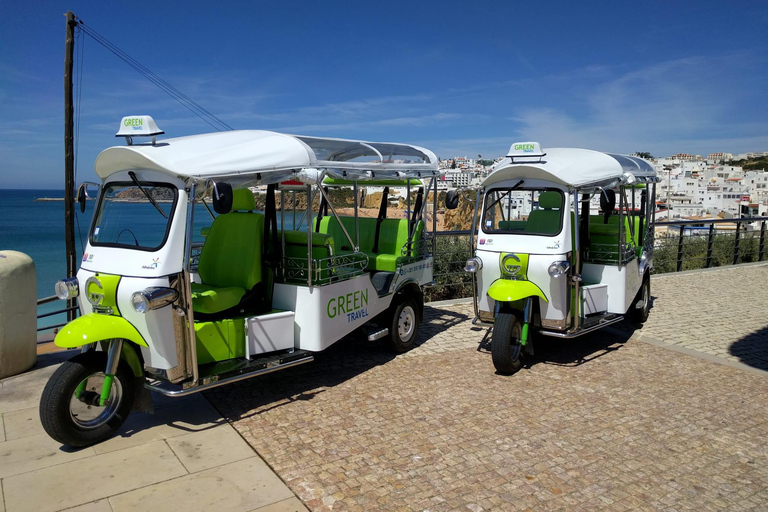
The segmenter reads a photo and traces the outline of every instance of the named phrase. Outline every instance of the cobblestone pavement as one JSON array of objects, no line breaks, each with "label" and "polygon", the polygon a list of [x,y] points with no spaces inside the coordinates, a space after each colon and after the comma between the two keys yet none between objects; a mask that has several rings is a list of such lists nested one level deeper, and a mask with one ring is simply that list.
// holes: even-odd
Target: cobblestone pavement
[{"label": "cobblestone pavement", "polygon": [[648,321],[639,332],[642,337],[651,337],[669,344],[677,345],[734,361],[738,361],[763,370],[768,370],[768,271],[768,265],[752,265],[654,276],[652,281],[653,309]]},{"label": "cobblestone pavement", "polygon": [[[641,342],[629,332],[603,330],[572,341],[537,339],[536,356],[513,377],[496,376],[484,344],[485,330],[471,326],[471,304],[428,308],[417,349],[394,358],[380,344],[345,339],[319,355],[314,363],[212,391],[206,396],[312,511],[594,510],[768,510],[768,375],[734,368]],[[751,267],[698,275],[691,274],[654,279],[652,318],[677,309],[665,303],[682,292],[704,294],[699,304],[729,284],[740,287],[765,280],[767,267]],[[733,328],[736,337],[750,338],[741,314],[711,323],[707,335]],[[693,313],[690,301],[677,302],[685,333]],[[641,330],[665,341],[661,320]],[[711,277],[715,290],[699,285]],[[765,291],[750,297],[765,302]],[[678,341],[684,336],[668,327]]]}]

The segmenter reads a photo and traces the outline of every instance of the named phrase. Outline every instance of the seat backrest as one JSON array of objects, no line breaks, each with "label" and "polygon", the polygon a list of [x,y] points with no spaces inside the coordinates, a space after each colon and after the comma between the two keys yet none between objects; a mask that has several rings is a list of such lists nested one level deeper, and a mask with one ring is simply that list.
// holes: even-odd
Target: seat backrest
[{"label": "seat backrest", "polygon": [[234,190],[231,212],[217,216],[211,226],[199,258],[198,273],[203,284],[218,287],[237,287],[249,290],[262,280],[262,260],[264,225],[264,215],[253,211],[256,205],[252,192],[247,189]]},{"label": "seat backrest", "polygon": [[541,192],[538,200],[540,209],[531,211],[525,226],[525,232],[529,233],[550,234],[555,234],[560,230],[561,215],[561,211],[563,197],[560,193],[552,191]]}]

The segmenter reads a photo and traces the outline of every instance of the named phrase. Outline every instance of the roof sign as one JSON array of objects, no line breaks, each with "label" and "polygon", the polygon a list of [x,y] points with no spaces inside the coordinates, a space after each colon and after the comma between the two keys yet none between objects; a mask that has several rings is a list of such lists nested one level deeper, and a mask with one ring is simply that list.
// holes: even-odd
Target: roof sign
[{"label": "roof sign", "polygon": [[546,155],[542,150],[538,142],[517,142],[512,144],[508,153],[507,156],[513,159],[520,157],[542,157]]},{"label": "roof sign", "polygon": [[122,118],[118,132],[116,133],[116,137],[126,137],[128,145],[132,145],[132,137],[139,136],[153,136],[152,143],[155,144],[155,136],[166,133],[158,128],[154,120],[151,116],[144,115],[142,116],[128,116]]}]

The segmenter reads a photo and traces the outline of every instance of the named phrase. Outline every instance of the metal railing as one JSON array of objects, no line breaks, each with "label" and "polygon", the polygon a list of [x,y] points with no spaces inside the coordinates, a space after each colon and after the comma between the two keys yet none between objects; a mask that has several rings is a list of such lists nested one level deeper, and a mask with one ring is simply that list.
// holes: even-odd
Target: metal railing
[{"label": "metal railing", "polygon": [[753,217],[749,218],[665,221],[656,223],[656,230],[654,256],[655,273],[663,273],[722,266],[761,261],[765,260],[766,227],[767,217]]},{"label": "metal railing", "polygon": [[[768,217],[751,218],[663,221],[657,222],[654,240],[654,273],[664,273],[764,261],[766,257],[766,231]],[[473,296],[471,275],[463,270],[466,260],[473,254],[469,244],[469,230],[456,231],[439,231],[435,233],[436,241],[434,276],[435,284],[425,289],[425,301],[435,301]],[[67,307],[38,315],[38,320],[78,309]],[[39,299],[38,306],[59,300],[54,296]],[[38,332],[62,327],[66,322],[38,328]],[[198,251],[202,244],[196,244]]]}]

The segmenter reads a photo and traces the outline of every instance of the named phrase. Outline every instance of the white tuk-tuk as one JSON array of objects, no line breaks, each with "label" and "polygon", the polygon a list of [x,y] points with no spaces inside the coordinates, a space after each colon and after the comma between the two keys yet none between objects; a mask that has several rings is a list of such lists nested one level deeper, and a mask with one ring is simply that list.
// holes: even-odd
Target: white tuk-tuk
[{"label": "white tuk-tuk", "polygon": [[[102,181],[82,263],[76,277],[57,282],[57,295],[63,299],[76,298],[82,315],[62,328],[55,338],[56,345],[66,348],[82,347],[82,352],[61,366],[50,379],[41,397],[40,416],[48,435],[65,444],[84,447],[110,437],[133,409],[152,411],[150,390],[169,396],[181,396],[312,361],[313,356],[360,327],[367,331],[368,340],[387,338],[394,352],[404,352],[415,344],[423,307],[422,286],[432,282],[435,220],[428,232],[425,220],[428,193],[436,198],[437,159],[431,151],[411,145],[296,136],[264,131],[234,131],[155,141],[160,131],[148,115],[123,118],[118,136],[126,136],[129,145],[105,149],[96,160],[95,169]],[[362,187],[376,188],[382,193],[377,215],[365,218],[357,214]],[[404,188],[408,214],[401,218],[388,217],[389,189]],[[355,204],[341,216],[332,202],[333,188],[345,188]],[[152,143],[132,145],[132,136],[152,136]],[[262,188],[264,201],[258,209],[252,188]],[[77,198],[84,206],[87,189],[81,185]]]},{"label": "white tuk-tuk", "polygon": [[[468,260],[465,270],[473,274],[475,313],[474,323],[493,327],[491,343],[492,361],[500,374],[514,373],[521,365],[521,354],[533,354],[532,334],[566,338],[573,338],[622,320],[625,316],[636,322],[645,322],[650,306],[650,273],[652,266],[656,174],[651,164],[641,158],[608,154],[582,149],[559,148],[542,150],[537,142],[513,143],[506,158],[497,163],[478,191],[471,235],[474,256]],[[455,206],[457,200],[455,192],[448,197],[447,207]]]}]

